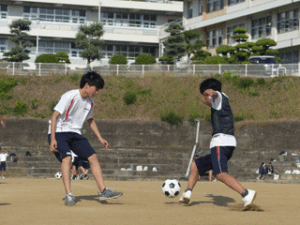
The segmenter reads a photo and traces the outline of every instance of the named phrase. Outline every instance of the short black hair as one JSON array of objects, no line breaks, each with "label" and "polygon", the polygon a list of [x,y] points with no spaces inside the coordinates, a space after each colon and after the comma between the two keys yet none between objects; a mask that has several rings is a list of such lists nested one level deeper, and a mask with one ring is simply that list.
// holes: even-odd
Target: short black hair
[{"label": "short black hair", "polygon": [[87,82],[90,86],[96,85],[95,86],[99,89],[103,89],[103,88],[105,84],[104,80],[101,76],[101,75],[93,71],[90,71],[88,72],[82,76],[80,83],[80,88],[83,88]]},{"label": "short black hair", "polygon": [[207,89],[214,89],[212,90],[221,92],[222,87],[222,83],[218,80],[214,78],[209,78],[205,80],[200,84],[200,88],[199,88],[202,95]]}]

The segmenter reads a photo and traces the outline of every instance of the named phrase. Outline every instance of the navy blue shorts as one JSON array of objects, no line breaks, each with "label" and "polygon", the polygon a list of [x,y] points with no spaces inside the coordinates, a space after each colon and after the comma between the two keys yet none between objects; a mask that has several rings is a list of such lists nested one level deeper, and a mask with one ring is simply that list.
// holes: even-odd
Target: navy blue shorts
[{"label": "navy blue shorts", "polygon": [[216,175],[222,172],[224,172],[228,173],[228,168],[227,163],[228,161],[232,156],[235,147],[231,146],[218,146],[211,149],[211,154],[206,155],[206,156],[195,159],[195,162],[198,169],[198,174],[202,175],[206,172],[212,169],[214,174]]},{"label": "navy blue shorts", "polygon": [[1,161],[0,170],[1,171],[6,171],[6,163],[4,160],[2,163]]},{"label": "navy blue shorts", "polygon": [[82,166],[84,169],[89,169],[90,167],[89,162],[85,160],[78,158],[80,157],[75,157],[74,162],[72,162],[72,166],[75,166],[77,171],[78,169],[78,168]]},{"label": "navy blue shorts", "polygon": [[[86,138],[79,134],[74,132],[57,132],[56,131],[55,136],[57,143],[57,148],[58,152],[54,153],[58,161],[62,162],[62,158],[69,156],[71,157],[71,153],[70,150],[72,149],[73,152],[80,158],[86,160],[95,153],[94,149],[91,146]],[[50,145],[51,142],[50,137],[50,133],[48,136],[48,141]]]}]

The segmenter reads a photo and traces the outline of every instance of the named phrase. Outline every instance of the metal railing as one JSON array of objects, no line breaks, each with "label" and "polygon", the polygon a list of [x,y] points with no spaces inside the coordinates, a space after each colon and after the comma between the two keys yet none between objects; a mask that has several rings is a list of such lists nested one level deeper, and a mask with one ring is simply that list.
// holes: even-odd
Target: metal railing
[{"label": "metal railing", "polygon": [[[291,64],[253,65],[226,64],[214,65],[201,64],[201,65],[183,63],[179,63],[175,65],[164,65],[160,64],[148,65],[103,65],[94,63],[91,67],[92,70],[97,71],[106,76],[115,75],[137,77],[142,77],[152,75],[158,75],[164,73],[168,73],[172,76],[191,76],[195,75],[202,76],[221,74],[229,72],[233,75],[259,77],[273,77],[286,75],[291,76],[300,76],[300,63],[296,64]],[[44,76],[55,73],[62,74],[83,73],[87,71],[87,67],[83,65],[63,64],[30,63],[0,62],[0,73],[15,76]]]}]

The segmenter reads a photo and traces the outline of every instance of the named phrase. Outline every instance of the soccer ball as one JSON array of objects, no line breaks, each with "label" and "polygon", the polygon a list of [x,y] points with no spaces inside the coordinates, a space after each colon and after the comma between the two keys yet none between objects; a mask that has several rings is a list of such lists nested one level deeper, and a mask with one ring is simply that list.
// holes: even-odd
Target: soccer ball
[{"label": "soccer ball", "polygon": [[178,196],[181,190],[181,186],[179,182],[175,179],[167,179],[167,181],[166,179],[162,185],[162,191],[165,195],[166,196],[170,198],[174,198],[174,197]]},{"label": "soccer ball", "polygon": [[62,176],[61,172],[57,172],[55,175],[55,178],[58,179],[62,178]]}]

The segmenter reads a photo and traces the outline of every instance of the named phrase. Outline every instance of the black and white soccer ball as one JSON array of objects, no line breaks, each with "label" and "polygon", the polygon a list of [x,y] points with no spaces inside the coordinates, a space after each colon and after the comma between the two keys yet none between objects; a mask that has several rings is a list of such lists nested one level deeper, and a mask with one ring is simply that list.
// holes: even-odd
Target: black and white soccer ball
[{"label": "black and white soccer ball", "polygon": [[162,185],[162,191],[166,197],[173,198],[179,195],[181,190],[181,186],[179,182],[175,179],[167,179],[167,181],[166,179]]},{"label": "black and white soccer ball", "polygon": [[61,172],[57,172],[55,175],[56,180],[57,179],[61,179],[62,177],[62,173]]}]

